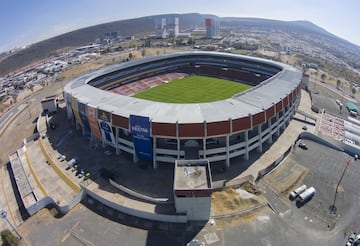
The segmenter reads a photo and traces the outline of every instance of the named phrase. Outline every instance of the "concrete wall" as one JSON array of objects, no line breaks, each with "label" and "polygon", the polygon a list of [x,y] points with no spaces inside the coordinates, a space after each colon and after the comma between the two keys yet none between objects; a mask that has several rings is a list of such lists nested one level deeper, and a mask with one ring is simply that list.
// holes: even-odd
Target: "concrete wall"
[{"label": "concrete wall", "polygon": [[29,142],[33,141],[39,138],[39,133],[36,133],[28,137],[26,137],[23,141],[24,145],[25,145]]},{"label": "concrete wall", "polygon": [[53,100],[45,101],[41,102],[42,107],[43,111],[54,112],[58,111],[57,110],[57,105],[55,99]]},{"label": "concrete wall", "polygon": [[125,193],[126,193],[134,197],[141,199],[141,200],[157,204],[174,204],[174,201],[169,200],[169,198],[156,198],[147,196],[134,191],[127,188],[123,186],[118,184],[114,181],[110,179],[109,180],[109,181],[111,185]]},{"label": "concrete wall", "polygon": [[58,211],[62,214],[66,214],[68,212],[79,203],[80,203],[83,197],[84,191],[83,193],[83,190],[75,196],[67,205],[62,206],[58,206],[56,202],[52,199],[54,198],[48,196],[38,201],[34,204],[26,209],[29,214],[31,216],[36,213],[40,210],[50,205],[54,205]]},{"label": "concrete wall", "polygon": [[100,195],[95,193],[92,191],[83,186],[82,188],[84,189],[86,194],[90,197],[111,208],[117,211],[134,216],[151,220],[166,222],[177,223],[186,223],[187,219],[186,215],[173,215],[157,214],[153,212],[148,211],[140,210],[136,208],[128,207],[125,205],[118,204],[106,199]]}]

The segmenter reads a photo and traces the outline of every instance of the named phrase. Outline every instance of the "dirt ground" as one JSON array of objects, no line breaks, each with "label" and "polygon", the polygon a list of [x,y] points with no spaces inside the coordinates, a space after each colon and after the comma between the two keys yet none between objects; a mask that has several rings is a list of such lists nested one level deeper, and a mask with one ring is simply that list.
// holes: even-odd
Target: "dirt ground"
[{"label": "dirt ground", "polygon": [[[254,192],[250,190],[245,187],[242,187],[238,189],[233,188],[229,187],[219,191],[215,191],[212,195],[212,216],[216,216],[228,214],[234,214],[245,210],[250,209],[266,202],[266,200],[259,191]],[[239,189],[241,189],[246,192],[242,192],[244,195],[239,194]]]},{"label": "dirt ground", "polygon": [[294,160],[289,159],[286,163],[282,164],[271,173],[264,178],[264,183],[274,191],[279,194],[281,194],[286,197],[291,191],[302,183],[302,181],[308,172],[308,169],[298,164]]}]

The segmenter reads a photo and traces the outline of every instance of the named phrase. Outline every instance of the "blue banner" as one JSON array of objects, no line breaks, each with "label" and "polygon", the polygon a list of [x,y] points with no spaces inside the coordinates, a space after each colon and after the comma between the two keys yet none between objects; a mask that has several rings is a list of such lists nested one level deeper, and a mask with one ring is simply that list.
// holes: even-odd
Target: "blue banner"
[{"label": "blue banner", "polygon": [[101,120],[98,120],[98,121],[100,128],[102,136],[102,141],[107,144],[113,147],[116,147],[115,141],[113,133],[112,128],[109,122]]},{"label": "blue banner", "polygon": [[130,130],[133,140],[136,156],[140,158],[148,160],[152,160],[153,158],[153,151],[151,139],[150,134],[150,121],[149,117],[140,116],[134,115],[130,115],[129,121],[130,125]]}]

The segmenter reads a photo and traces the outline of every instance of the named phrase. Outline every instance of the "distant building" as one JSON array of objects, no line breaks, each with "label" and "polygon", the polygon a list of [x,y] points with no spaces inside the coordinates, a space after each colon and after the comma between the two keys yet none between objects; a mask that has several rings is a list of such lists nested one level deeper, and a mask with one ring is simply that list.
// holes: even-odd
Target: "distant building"
[{"label": "distant building", "polygon": [[220,36],[220,26],[218,21],[214,19],[210,18],[206,18],[205,20],[206,32],[206,37],[209,38],[219,38]]},{"label": "distant building", "polygon": [[174,35],[176,38],[179,34],[179,19],[177,16],[174,21],[175,21],[174,26]]},{"label": "distant building", "polygon": [[167,26],[167,20],[166,18],[162,18],[161,21],[161,32],[162,38],[166,38],[168,37]]},{"label": "distant building", "polygon": [[182,38],[186,38],[191,37],[191,33],[180,33],[180,20],[179,16],[174,18],[156,18],[155,21],[155,29],[156,33],[157,34],[148,36],[152,39],[162,38],[165,39],[171,37]]}]

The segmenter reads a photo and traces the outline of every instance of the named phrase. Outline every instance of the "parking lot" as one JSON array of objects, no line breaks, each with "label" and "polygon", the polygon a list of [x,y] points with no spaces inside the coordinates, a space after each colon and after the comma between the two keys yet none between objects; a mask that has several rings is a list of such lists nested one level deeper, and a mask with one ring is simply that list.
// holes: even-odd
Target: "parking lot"
[{"label": "parking lot", "polygon": [[[308,146],[307,150],[296,146],[290,156],[274,171],[260,181],[260,185],[263,189],[266,197],[275,212],[282,216],[283,220],[291,225],[298,231],[305,234],[326,235],[333,240],[340,242],[353,231],[360,232],[360,222],[356,219],[360,210],[359,205],[359,188],[360,182],[358,179],[360,172],[359,161],[355,161],[353,157],[311,141],[305,140],[300,140]],[[309,187],[313,186],[316,190],[315,195],[310,200],[303,204],[289,200],[289,193],[295,188],[305,183]],[[335,204],[337,209],[336,214],[330,213],[329,207],[333,205],[336,187],[344,170],[345,170],[344,176],[338,188]],[[345,160],[349,160],[350,164],[345,171],[346,164]],[[336,232],[344,232],[342,233],[336,235]]]}]

